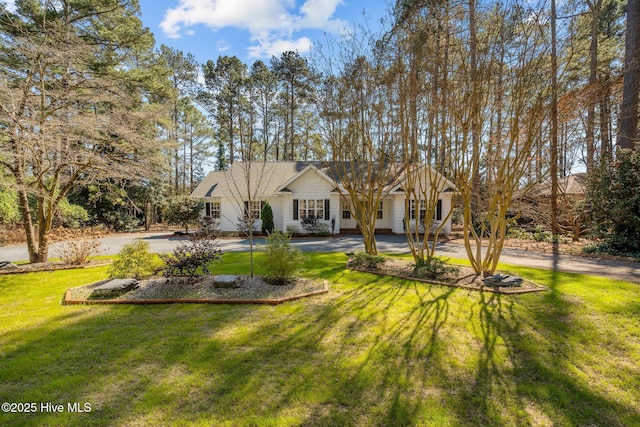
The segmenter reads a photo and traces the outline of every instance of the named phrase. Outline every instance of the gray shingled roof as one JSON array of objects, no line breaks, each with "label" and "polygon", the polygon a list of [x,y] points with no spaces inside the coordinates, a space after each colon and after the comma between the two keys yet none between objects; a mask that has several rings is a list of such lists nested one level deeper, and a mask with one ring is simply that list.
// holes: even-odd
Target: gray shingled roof
[{"label": "gray shingled roof", "polygon": [[[367,167],[359,168],[352,163],[288,161],[278,161],[276,162],[234,162],[227,171],[211,171],[192,193],[192,197],[210,197],[231,196],[241,194],[246,197],[247,192],[246,185],[246,177],[250,174],[250,191],[253,196],[272,194],[282,191],[290,191],[286,187],[295,176],[312,165],[338,185],[345,179],[355,174],[362,177],[368,169]],[[396,174],[389,176],[384,185],[389,192],[401,183],[405,171],[401,165],[396,165]],[[448,180],[446,186],[453,186]]]},{"label": "gray shingled roof", "polygon": [[191,194],[194,197],[209,197],[230,196],[240,194],[247,196],[246,177],[250,176],[250,191],[253,196],[276,193],[286,182],[308,166],[312,162],[277,161],[279,162],[234,162],[227,171],[216,171],[210,172]]}]

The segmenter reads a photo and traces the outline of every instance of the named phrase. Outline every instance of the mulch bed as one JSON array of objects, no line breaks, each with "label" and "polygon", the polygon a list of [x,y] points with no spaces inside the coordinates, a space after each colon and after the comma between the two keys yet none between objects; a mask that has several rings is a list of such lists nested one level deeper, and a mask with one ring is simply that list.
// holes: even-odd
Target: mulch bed
[{"label": "mulch bed", "polygon": [[472,268],[463,266],[456,266],[458,272],[454,274],[450,274],[438,280],[434,280],[415,276],[413,269],[415,264],[409,260],[391,258],[379,265],[377,269],[369,269],[349,267],[350,269],[384,276],[389,276],[407,280],[465,289],[503,294],[520,294],[545,291],[549,289],[544,286],[528,280],[524,280],[519,286],[489,286],[484,283],[481,276],[477,275]]},{"label": "mulch bed", "polygon": [[156,304],[179,303],[230,304],[265,304],[274,305],[314,295],[328,293],[328,284],[326,280],[299,278],[291,285],[271,285],[267,283],[260,277],[239,276],[238,288],[221,288],[213,285],[213,276],[204,276],[198,280],[192,283],[179,279],[154,278],[145,280],[140,280],[138,288],[115,298],[106,299],[94,298],[90,296],[93,289],[107,281],[102,281],[79,287],[67,289],[63,303],[68,304]]},{"label": "mulch bed", "polygon": [[112,260],[108,259],[102,260],[92,260],[84,264],[79,265],[69,264],[62,262],[33,263],[27,264],[17,264],[18,269],[12,270],[7,269],[5,270],[0,270],[0,274],[16,274],[49,271],[93,268],[111,264]]}]

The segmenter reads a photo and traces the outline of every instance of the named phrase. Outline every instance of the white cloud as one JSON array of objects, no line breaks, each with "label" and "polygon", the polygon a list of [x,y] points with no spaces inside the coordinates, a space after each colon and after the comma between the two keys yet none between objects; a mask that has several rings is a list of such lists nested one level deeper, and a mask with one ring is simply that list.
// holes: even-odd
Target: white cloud
[{"label": "white cloud", "polygon": [[307,53],[312,49],[313,44],[309,38],[305,37],[302,37],[296,40],[275,39],[273,40],[258,40],[259,44],[248,48],[249,56],[253,58],[261,58],[275,56],[280,56],[281,53],[287,51],[296,51],[301,54]]},{"label": "white cloud", "polygon": [[202,24],[215,31],[225,27],[230,27],[248,31],[252,41],[258,43],[248,49],[252,57],[268,56],[281,47],[288,47],[301,53],[309,50],[311,44],[307,37],[292,37],[295,32],[306,30],[322,30],[330,32],[337,32],[347,24],[341,20],[332,18],[337,7],[344,0],[308,0],[297,9],[295,0],[179,0],[177,7],[168,9],[160,26],[166,36],[176,38],[186,33],[188,27]]}]

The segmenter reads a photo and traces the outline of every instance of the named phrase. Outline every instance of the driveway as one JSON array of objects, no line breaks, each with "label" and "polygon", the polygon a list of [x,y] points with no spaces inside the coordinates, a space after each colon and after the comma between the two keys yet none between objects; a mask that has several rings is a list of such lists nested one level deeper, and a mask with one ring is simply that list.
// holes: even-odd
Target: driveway
[{"label": "driveway", "polygon": [[[591,259],[566,255],[555,255],[505,248],[500,259],[501,263],[529,267],[600,276],[613,279],[619,278],[624,280],[640,283],[640,262]],[[151,233],[133,233],[112,235],[101,238],[103,253],[109,255],[117,254],[124,245],[136,239],[141,239],[149,243],[153,252],[164,253],[170,252],[180,242],[186,239],[167,232],[153,232]],[[299,238],[293,240],[293,244],[301,248],[302,252],[355,252],[364,250],[362,237],[357,235],[349,235],[329,238]],[[376,240],[380,253],[393,254],[410,253],[404,236],[388,235],[378,235]],[[29,259],[25,245],[11,245],[0,248],[0,261],[17,261]],[[249,239],[233,238],[220,238],[218,242],[222,252],[231,252],[248,251]],[[466,258],[466,251],[462,245],[446,243],[437,243],[435,254],[453,258]],[[52,244],[50,256],[56,256],[56,249],[60,243]],[[253,242],[258,245],[264,244],[264,239],[256,238]]]}]

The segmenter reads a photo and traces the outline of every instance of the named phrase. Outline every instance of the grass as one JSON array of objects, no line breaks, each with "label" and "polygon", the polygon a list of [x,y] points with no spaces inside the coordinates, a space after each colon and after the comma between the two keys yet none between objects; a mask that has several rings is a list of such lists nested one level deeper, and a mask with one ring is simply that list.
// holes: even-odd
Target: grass
[{"label": "grass", "polygon": [[[0,414],[0,425],[200,425],[204,426],[369,425],[399,426],[408,425],[460,426],[495,425],[621,426],[640,425],[640,288],[635,284],[578,275],[511,267],[510,271],[550,287],[547,293],[512,296],[480,293],[397,280],[344,270],[345,254],[311,254],[306,274],[324,277],[333,285],[330,294],[276,306],[167,305],[163,306],[62,306],[60,302],[66,288],[106,278],[107,268],[0,276],[0,402],[48,402],[65,405],[65,413]],[[218,273],[241,273],[247,270],[247,254],[228,253],[215,268]],[[91,403],[90,413],[68,413],[68,402]]]}]

